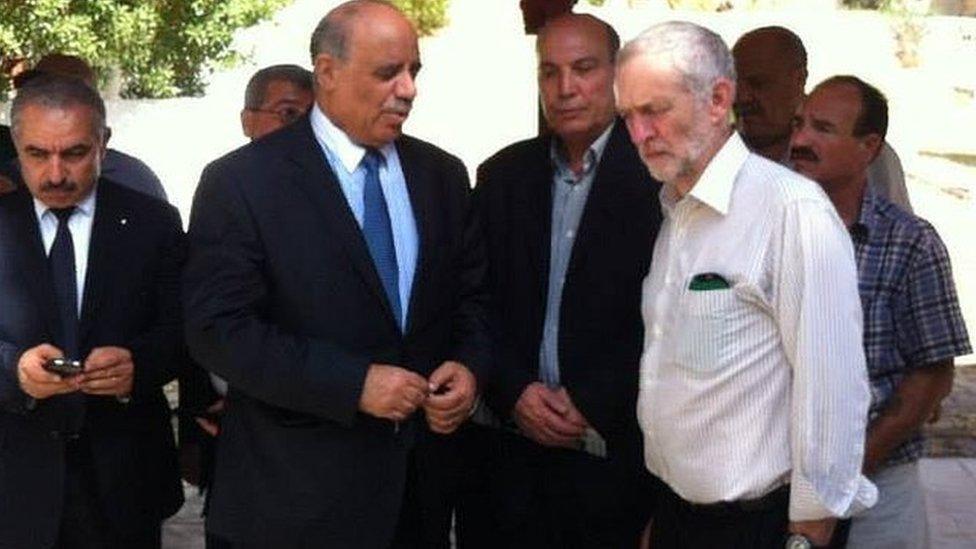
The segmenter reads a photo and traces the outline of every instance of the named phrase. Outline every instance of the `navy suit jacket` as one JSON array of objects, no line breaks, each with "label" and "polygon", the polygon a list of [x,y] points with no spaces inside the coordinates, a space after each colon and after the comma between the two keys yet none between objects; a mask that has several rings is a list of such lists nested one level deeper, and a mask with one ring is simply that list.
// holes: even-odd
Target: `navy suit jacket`
[{"label": "navy suit jacket", "polygon": [[161,388],[174,377],[179,364],[186,359],[179,308],[180,271],[185,250],[181,224],[176,209],[102,179],[98,185],[79,331],[82,361],[94,347],[119,346],[131,350],[135,367],[132,401],[125,405],[112,397],[87,396],[79,393],[57,396],[34,402],[18,386],[17,365],[21,353],[41,343],[55,343],[60,328],[53,288],[31,195],[23,188],[0,198],[0,467],[0,547],[49,547],[57,536],[63,501],[66,436],[77,428],[79,416],[91,448],[97,490],[111,527],[124,539],[155,525],[178,509],[182,501],[169,408]]},{"label": "navy suit jacket", "polygon": [[484,263],[477,230],[468,226],[469,185],[464,167],[456,158],[427,143],[404,136],[396,142],[419,234],[419,256],[405,334],[398,328],[356,220],[306,118],[220,158],[205,169],[195,197],[189,233],[190,251],[184,282],[187,339],[192,355],[202,366],[226,379],[230,386],[218,449],[207,529],[232,540],[270,547],[386,547],[392,538],[401,503],[408,452],[417,429],[417,418],[399,425],[362,414],[357,408],[369,363],[397,364],[426,376],[445,360],[459,360],[479,375],[487,362],[487,334],[483,289]]},{"label": "navy suit jacket", "polygon": [[[643,329],[640,311],[642,281],[649,268],[653,246],[662,219],[657,194],[661,185],[651,178],[627,136],[625,125],[617,120],[598,165],[573,246],[562,295],[558,347],[561,382],[585,417],[607,441],[609,459],[631,469],[642,469],[641,437],[636,418],[639,359],[642,351]],[[546,310],[549,269],[553,171],[550,159],[551,136],[541,136],[503,148],[479,167],[475,201],[487,242],[493,332],[495,336],[495,364],[485,394],[498,417],[507,419],[526,385],[539,380],[539,353]]]}]

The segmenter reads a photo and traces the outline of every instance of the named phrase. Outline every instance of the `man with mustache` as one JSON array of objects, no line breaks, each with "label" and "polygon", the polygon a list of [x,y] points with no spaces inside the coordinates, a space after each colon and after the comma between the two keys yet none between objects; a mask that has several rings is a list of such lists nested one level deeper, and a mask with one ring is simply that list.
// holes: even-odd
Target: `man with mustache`
[{"label": "man with mustache", "polygon": [[634,547],[653,507],[654,487],[642,465],[640,433],[634,412],[641,333],[639,310],[640,284],[650,262],[650,248],[660,223],[660,211],[653,197],[660,185],[645,172],[613,107],[613,64],[620,42],[611,26],[589,15],[563,15],[548,22],[539,32],[537,42],[539,92],[549,133],[504,148],[479,166],[476,202],[488,243],[494,333],[498,333],[496,360],[486,396],[492,409],[511,429],[496,434],[503,457],[492,470],[497,479],[490,487],[500,505],[494,510],[499,546],[564,547]]},{"label": "man with mustache", "polygon": [[877,491],[860,473],[869,394],[861,338],[861,320],[854,257],[843,226],[834,209],[814,183],[769,160],[750,152],[728,122],[736,89],[732,56],[719,35],[691,23],[669,22],[651,27],[623,48],[617,60],[617,107],[649,172],[664,184],[659,196],[665,218],[654,247],[651,268],[644,282],[642,308],[645,332],[637,407],[647,468],[668,486],[657,503],[651,533],[652,548],[702,547],[780,548],[789,533],[791,549],[829,544],[836,519],[873,505]]},{"label": "man with mustache", "polygon": [[[11,107],[12,129],[24,185],[0,199],[0,437],[0,547],[33,548],[59,547],[149,548],[160,547],[160,521],[176,511],[182,501],[169,408],[162,389],[186,359],[179,308],[179,277],[185,250],[181,224],[176,209],[99,176],[106,145],[105,108],[99,95],[79,79],[41,75],[20,90]],[[54,358],[81,362],[81,371],[51,372]]]},{"label": "man with mustache", "polygon": [[885,137],[888,121],[887,101],[880,91],[854,76],[835,76],[819,84],[806,99],[796,119],[791,142],[791,159],[797,171],[819,182],[849,230],[858,264],[860,297],[864,314],[864,347],[872,391],[863,470],[879,488],[878,505],[851,521],[850,546],[860,548],[921,548],[928,544],[926,517],[917,464],[923,449],[920,429],[952,387],[954,357],[972,352],[956,295],[948,254],[937,232],[928,222],[907,212],[875,193],[867,183],[867,170]]},{"label": "man with mustache", "polygon": [[[776,162],[787,164],[792,120],[804,97],[807,74],[807,52],[799,36],[782,26],[767,26],[746,33],[734,44],[733,53],[738,80],[737,96],[734,106],[739,132],[745,142],[754,152]],[[879,153],[869,166],[868,175],[869,185],[875,192],[911,212],[904,174],[899,158],[887,142],[883,142]]]},{"label": "man with mustache", "polygon": [[[471,414],[476,394],[476,375],[487,363],[487,334],[483,288],[484,261],[477,228],[467,226],[469,186],[464,166],[456,158],[429,144],[401,134],[413,102],[420,63],[416,32],[403,14],[389,3],[376,0],[352,0],[332,9],[316,26],[310,45],[315,83],[315,103],[308,116],[212,162],[204,171],[194,201],[189,232],[190,252],[183,282],[188,345],[197,362],[229,383],[206,529],[238,547],[300,547],[377,548],[391,546],[401,511],[415,450],[453,431]],[[426,462],[411,470],[428,471]]]}]

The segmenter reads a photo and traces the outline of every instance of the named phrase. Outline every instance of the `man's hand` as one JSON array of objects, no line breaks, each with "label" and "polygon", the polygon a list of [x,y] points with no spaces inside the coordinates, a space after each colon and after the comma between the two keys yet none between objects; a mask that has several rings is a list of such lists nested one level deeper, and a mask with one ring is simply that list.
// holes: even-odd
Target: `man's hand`
[{"label": "man's hand", "polygon": [[56,395],[68,393],[79,390],[80,376],[62,377],[44,369],[44,364],[50,359],[63,357],[63,351],[49,344],[41,344],[26,351],[22,354],[18,362],[17,369],[18,381],[23,391],[36,400],[41,400]]},{"label": "man's hand", "polygon": [[124,397],[128,396],[132,393],[134,374],[134,366],[130,351],[120,347],[107,346],[93,349],[84,362],[84,372],[80,377],[82,391],[89,395]]},{"label": "man's hand", "polygon": [[521,431],[530,438],[540,444],[553,447],[575,447],[588,425],[585,419],[573,404],[564,388],[554,391],[538,381],[527,386],[516,403],[513,412],[514,418]]},{"label": "man's hand", "polygon": [[206,413],[211,417],[202,417],[198,416],[194,418],[199,427],[205,432],[212,437],[218,436],[220,429],[220,417],[223,413],[225,402],[225,398],[220,398],[206,409]]},{"label": "man's hand", "polygon": [[473,374],[463,364],[453,361],[445,361],[430,376],[428,389],[429,393],[424,405],[429,427],[435,433],[448,434],[454,431],[470,414],[473,408],[476,395],[476,380]]},{"label": "man's hand", "polygon": [[395,421],[402,421],[408,418],[425,400],[428,390],[428,383],[423,377],[406,369],[391,365],[371,364],[368,368],[359,404],[359,409],[366,414]]},{"label": "man's hand", "polygon": [[808,539],[815,546],[826,546],[830,543],[837,520],[833,517],[824,519],[812,521],[789,522],[789,532],[802,535]]}]

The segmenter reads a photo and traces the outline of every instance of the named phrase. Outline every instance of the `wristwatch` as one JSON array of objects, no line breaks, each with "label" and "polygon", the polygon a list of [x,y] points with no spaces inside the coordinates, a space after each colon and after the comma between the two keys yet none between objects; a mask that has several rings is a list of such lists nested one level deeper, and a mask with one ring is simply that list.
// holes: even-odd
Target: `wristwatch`
[{"label": "wristwatch", "polygon": [[785,546],[786,549],[812,549],[813,546],[809,539],[804,536],[800,534],[791,534],[787,540]]}]

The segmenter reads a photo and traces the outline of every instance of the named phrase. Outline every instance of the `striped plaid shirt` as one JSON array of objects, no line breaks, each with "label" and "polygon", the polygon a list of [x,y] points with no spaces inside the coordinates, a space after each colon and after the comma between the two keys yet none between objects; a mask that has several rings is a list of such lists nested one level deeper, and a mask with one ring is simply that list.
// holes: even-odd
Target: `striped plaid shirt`
[{"label": "striped plaid shirt", "polygon": [[[927,221],[908,213],[868,189],[865,195],[858,221],[850,228],[859,274],[859,290],[864,317],[864,346],[873,397],[868,418],[873,421],[890,400],[903,377],[913,370],[972,352],[954,286],[947,250],[937,232]],[[916,433],[889,456],[886,466],[916,461],[922,456],[923,445],[920,433]]]}]

